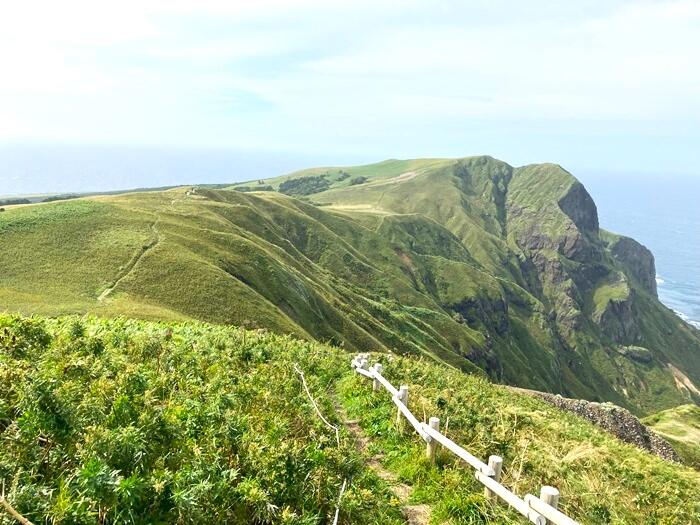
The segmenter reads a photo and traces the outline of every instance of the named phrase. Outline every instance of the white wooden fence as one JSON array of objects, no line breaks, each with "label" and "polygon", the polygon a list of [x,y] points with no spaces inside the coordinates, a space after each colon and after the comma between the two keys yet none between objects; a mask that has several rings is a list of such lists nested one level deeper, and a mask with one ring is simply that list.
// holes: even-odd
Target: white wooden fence
[{"label": "white wooden fence", "polygon": [[397,407],[397,424],[402,425],[402,416],[410,423],[418,434],[426,443],[426,455],[434,462],[437,446],[441,445],[475,469],[475,477],[484,487],[486,497],[493,500],[500,498],[535,525],[580,525],[575,521],[558,510],[559,491],[554,487],[542,486],[539,498],[529,493],[521,498],[499,483],[503,461],[501,457],[493,455],[489,457],[488,463],[485,463],[451,440],[439,431],[440,420],[434,417],[430,418],[428,424],[419,421],[408,409],[408,387],[402,384],[398,390],[382,375],[382,365],[378,363],[368,369],[368,354],[358,354],[350,364],[357,373],[373,380],[373,390],[378,391],[383,387],[391,394],[392,400]]}]

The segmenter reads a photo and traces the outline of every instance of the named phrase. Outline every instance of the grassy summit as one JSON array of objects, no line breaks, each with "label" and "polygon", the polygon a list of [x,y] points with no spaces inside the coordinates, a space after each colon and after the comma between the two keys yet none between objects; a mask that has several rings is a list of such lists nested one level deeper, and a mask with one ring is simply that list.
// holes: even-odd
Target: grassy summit
[{"label": "grassy summit", "polygon": [[[426,464],[422,443],[412,434],[398,432],[391,423],[396,412],[386,394],[373,393],[369,382],[352,373],[345,350],[257,330],[252,331],[192,322],[160,323],[131,320],[68,317],[53,319],[0,316],[0,478],[5,480],[7,498],[18,511],[35,523],[241,523],[318,525],[331,521],[343,479],[349,482],[340,506],[341,524],[402,524],[398,503],[355,447],[353,436],[343,426],[341,407],[359,420],[370,442],[370,452],[382,452],[385,466],[413,486],[414,502],[431,504],[435,520],[458,524],[493,523],[516,524],[524,521],[506,506],[489,504],[471,472],[449,455],[440,455],[436,468]],[[582,420],[506,388],[422,358],[398,358],[379,354],[391,382],[410,384],[410,406],[414,413],[440,416],[450,436],[482,458],[496,452],[505,456],[503,483],[520,493],[537,491],[541,484],[552,483],[562,490],[561,508],[584,523],[694,523],[700,520],[700,474],[624,444]],[[341,429],[339,439],[315,414],[294,365],[304,372],[310,391],[326,418]],[[11,524],[9,516],[0,511],[0,524]]]},{"label": "grassy summit", "polygon": [[116,315],[162,320],[198,320],[254,327],[340,345],[351,351],[385,351],[424,356],[468,372],[480,371],[496,381],[588,399],[613,401],[642,415],[700,399],[700,335],[657,301],[651,253],[635,241],[600,229],[595,204],[579,182],[559,166],[546,164],[516,168],[488,156],[462,159],[391,160],[367,166],[311,169],[277,178],[238,184],[229,189],[192,188],[89,198],[9,209],[0,216],[0,272],[0,309],[48,315],[94,313],[107,318]]}]

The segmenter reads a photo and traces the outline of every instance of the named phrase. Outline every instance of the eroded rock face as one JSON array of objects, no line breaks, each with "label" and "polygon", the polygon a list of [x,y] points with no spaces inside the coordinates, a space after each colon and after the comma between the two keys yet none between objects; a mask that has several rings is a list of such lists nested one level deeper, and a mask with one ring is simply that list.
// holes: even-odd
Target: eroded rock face
[{"label": "eroded rock face", "polygon": [[583,185],[579,182],[575,182],[568,191],[558,202],[560,208],[574,223],[581,231],[591,234],[597,234],[599,230],[599,225],[596,205],[592,198]]},{"label": "eroded rock face", "polygon": [[449,307],[453,311],[459,314],[470,326],[478,328],[479,323],[483,323],[489,328],[494,330],[497,334],[502,335],[506,333],[509,327],[507,302],[503,298],[491,299],[482,298],[478,299],[466,299]]},{"label": "eroded rock face", "polygon": [[599,317],[594,317],[594,319],[600,327],[603,332],[614,341],[620,344],[630,344],[634,343],[639,339],[640,333],[640,329],[636,320],[633,309],[633,305],[635,297],[635,293],[633,288],[626,299],[616,300],[610,300],[602,313]]},{"label": "eroded rock face", "polygon": [[640,243],[628,237],[620,237],[618,241],[611,247],[611,254],[626,267],[631,272],[633,277],[648,291],[657,297],[657,290],[655,264],[654,257],[650,250]]}]

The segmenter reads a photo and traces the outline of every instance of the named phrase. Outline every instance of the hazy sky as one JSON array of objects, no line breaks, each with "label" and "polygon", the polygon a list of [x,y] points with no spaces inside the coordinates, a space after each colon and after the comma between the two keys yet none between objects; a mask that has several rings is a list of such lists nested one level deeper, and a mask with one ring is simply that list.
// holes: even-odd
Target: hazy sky
[{"label": "hazy sky", "polygon": [[697,174],[700,158],[700,1],[639,2],[589,1],[494,1],[272,0],[44,1],[4,2],[0,19],[0,143],[51,143],[222,148],[291,152],[312,159],[379,159],[391,157],[456,156],[487,153],[515,164],[553,160],[573,169]]}]

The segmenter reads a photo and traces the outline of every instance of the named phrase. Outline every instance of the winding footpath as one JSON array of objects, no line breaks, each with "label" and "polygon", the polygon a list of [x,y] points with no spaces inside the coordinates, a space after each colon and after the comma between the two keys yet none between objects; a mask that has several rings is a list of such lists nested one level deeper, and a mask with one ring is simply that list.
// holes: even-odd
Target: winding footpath
[{"label": "winding footpath", "polygon": [[410,504],[410,498],[413,488],[409,485],[400,482],[394,474],[383,467],[380,461],[383,457],[379,455],[369,456],[369,449],[370,438],[365,435],[357,420],[351,420],[340,403],[336,400],[336,409],[345,427],[354,439],[356,448],[361,455],[366,458],[366,464],[381,479],[386,482],[394,496],[399,500],[402,512],[406,519],[408,525],[426,525],[430,524],[431,509],[429,505],[423,504]]}]

